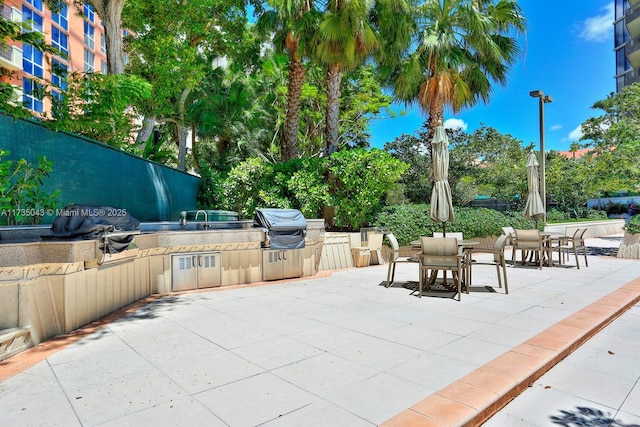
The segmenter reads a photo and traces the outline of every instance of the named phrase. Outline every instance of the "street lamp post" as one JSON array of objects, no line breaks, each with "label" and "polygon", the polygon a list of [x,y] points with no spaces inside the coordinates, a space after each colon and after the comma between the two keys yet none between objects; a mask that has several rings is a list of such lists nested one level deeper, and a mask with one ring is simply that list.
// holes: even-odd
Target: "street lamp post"
[{"label": "street lamp post", "polygon": [[540,186],[541,198],[543,203],[544,211],[543,221],[546,221],[547,202],[546,199],[546,185],[545,162],[544,133],[544,104],[552,102],[551,96],[545,94],[539,90],[530,91],[530,97],[539,98],[539,121],[540,143],[540,171],[541,179]]}]

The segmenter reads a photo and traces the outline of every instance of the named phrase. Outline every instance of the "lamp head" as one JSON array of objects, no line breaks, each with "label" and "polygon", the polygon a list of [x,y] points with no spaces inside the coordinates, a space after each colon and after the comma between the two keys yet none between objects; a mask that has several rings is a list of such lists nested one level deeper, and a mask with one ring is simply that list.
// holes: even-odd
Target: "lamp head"
[{"label": "lamp head", "polygon": [[548,95],[545,95],[542,99],[544,103],[549,103],[553,101],[552,97]]},{"label": "lamp head", "polygon": [[530,91],[530,93],[529,93],[531,97],[543,97],[543,92],[539,90],[532,90],[534,91]]}]

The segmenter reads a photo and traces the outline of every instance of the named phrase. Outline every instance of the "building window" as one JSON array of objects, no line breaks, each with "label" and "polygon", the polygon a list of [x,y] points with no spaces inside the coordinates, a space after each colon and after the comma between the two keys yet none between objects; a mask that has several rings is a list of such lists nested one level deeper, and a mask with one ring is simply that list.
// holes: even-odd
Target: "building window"
[{"label": "building window", "polygon": [[41,0],[25,0],[25,3],[27,3],[33,6],[33,8],[37,10],[42,12],[43,10],[43,1]]},{"label": "building window", "polygon": [[106,40],[105,33],[102,33],[100,38],[101,40],[101,52],[104,54],[106,54]]},{"label": "building window", "polygon": [[42,78],[44,77],[43,66],[43,53],[32,46],[28,44],[23,44],[23,71],[26,73],[36,77]]},{"label": "building window", "polygon": [[630,62],[629,62],[624,48],[621,48],[615,51],[616,61],[616,75],[619,75],[632,68]]},{"label": "building window", "polygon": [[36,31],[43,33],[43,16],[37,13],[31,9],[23,5],[22,12],[22,16],[23,22],[27,22],[31,26],[31,30]]},{"label": "building window", "polygon": [[84,2],[83,9],[83,13],[87,20],[94,24],[95,21],[95,12],[93,6],[89,4],[85,3]]},{"label": "building window", "polygon": [[63,92],[67,89],[68,85],[67,83],[68,69],[67,65],[59,61],[54,59],[52,62],[52,72],[51,81],[53,85],[51,91],[51,95],[54,100],[54,109],[55,107],[56,101],[62,101],[63,97]]},{"label": "building window", "polygon": [[40,85],[28,78],[23,78],[23,105],[27,108],[33,111],[40,113],[44,113],[44,106],[41,97],[41,91],[42,89]]},{"label": "building window", "polygon": [[52,84],[58,87],[63,90],[67,89],[68,66],[60,61],[53,59],[52,62],[52,73],[51,80]]},{"label": "building window", "polygon": [[95,61],[95,54],[90,51],[86,49],[84,51],[84,71],[88,73],[91,73],[95,71],[94,63]]},{"label": "building window", "polygon": [[94,49],[95,41],[95,31],[94,27],[88,22],[86,20],[84,23],[84,43],[88,48],[93,50]]},{"label": "building window", "polygon": [[69,43],[68,45],[69,38],[68,35],[53,25],[51,30],[52,42],[52,46],[56,48],[65,55],[68,55],[69,51],[68,50]]},{"label": "building window", "polygon": [[68,9],[66,4],[62,4],[60,11],[57,13],[52,13],[52,21],[58,25],[63,31],[68,31],[68,24],[69,26],[68,17]]},{"label": "building window", "polygon": [[109,74],[108,73],[108,69],[107,64],[105,61],[101,61],[101,73],[105,75]]}]

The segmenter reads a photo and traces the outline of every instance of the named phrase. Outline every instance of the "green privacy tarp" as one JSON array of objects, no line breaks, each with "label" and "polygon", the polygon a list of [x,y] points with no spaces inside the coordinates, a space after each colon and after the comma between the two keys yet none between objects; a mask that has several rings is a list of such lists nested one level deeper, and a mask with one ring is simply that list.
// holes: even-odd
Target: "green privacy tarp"
[{"label": "green privacy tarp", "polygon": [[[196,197],[200,181],[198,177],[128,154],[95,141],[62,132],[52,131],[37,123],[21,120],[0,114],[0,148],[11,152],[5,160],[16,160],[23,158],[35,165],[41,155],[53,162],[53,170],[50,177],[45,180],[42,190],[51,192],[60,188],[59,208],[72,204],[111,206],[123,209],[129,214],[141,221],[178,220],[180,212],[195,209]],[[43,223],[52,223],[56,215],[43,218]]]}]

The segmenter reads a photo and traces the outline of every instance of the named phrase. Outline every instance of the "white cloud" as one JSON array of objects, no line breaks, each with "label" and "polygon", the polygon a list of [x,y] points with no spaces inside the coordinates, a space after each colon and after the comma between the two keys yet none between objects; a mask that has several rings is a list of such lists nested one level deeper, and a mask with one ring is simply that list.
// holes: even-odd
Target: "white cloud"
[{"label": "white cloud", "polygon": [[550,130],[553,131],[559,130],[563,128],[563,126],[558,124],[559,125],[554,125],[550,127]]},{"label": "white cloud", "polygon": [[583,136],[582,125],[579,125],[579,126],[569,133],[568,138],[570,141],[575,142],[579,141],[582,136]]},{"label": "white cloud", "polygon": [[464,120],[453,118],[451,118],[444,121],[444,128],[447,129],[460,129],[464,131],[468,128],[468,124],[463,121]]},{"label": "white cloud", "polygon": [[608,40],[613,36],[613,29],[612,25],[614,20],[614,3],[612,2],[603,8],[601,14],[588,18],[583,22],[581,23],[582,29],[579,35],[582,38],[588,41],[595,42],[600,42]]}]

